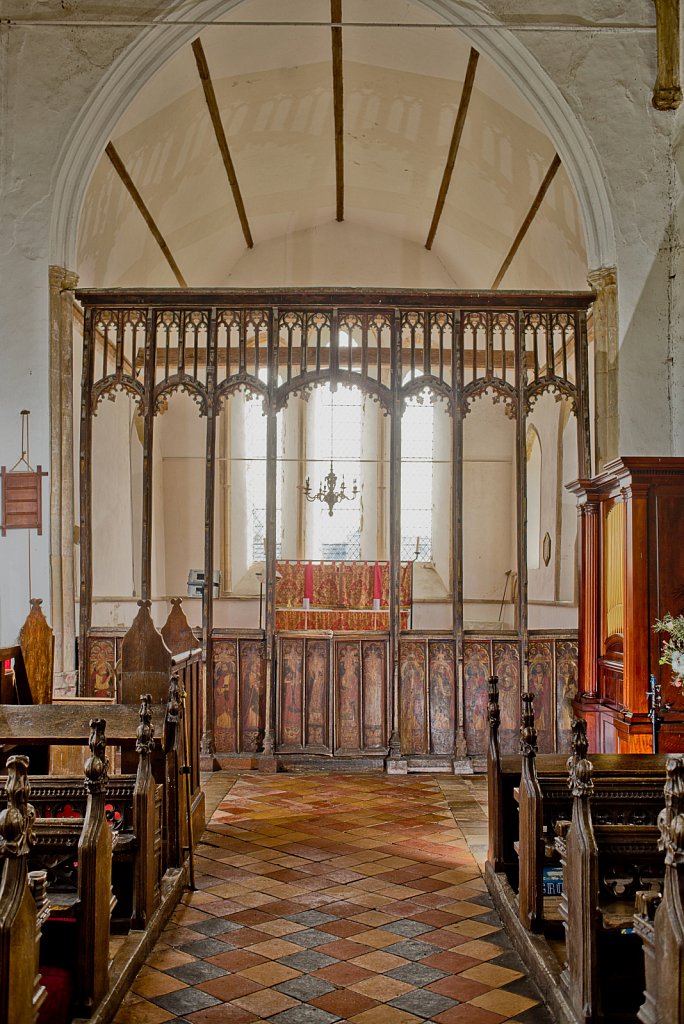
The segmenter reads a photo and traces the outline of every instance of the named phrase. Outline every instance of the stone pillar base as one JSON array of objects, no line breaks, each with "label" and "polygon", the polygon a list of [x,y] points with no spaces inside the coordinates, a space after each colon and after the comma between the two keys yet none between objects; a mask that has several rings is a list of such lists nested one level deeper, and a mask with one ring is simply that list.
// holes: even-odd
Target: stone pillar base
[{"label": "stone pillar base", "polygon": [[459,757],[453,759],[452,764],[453,775],[470,775],[474,774],[474,770],[472,761],[470,757]]},{"label": "stone pillar base", "polygon": [[200,754],[200,772],[213,772],[221,770],[221,766],[213,754]]},{"label": "stone pillar base", "polygon": [[408,763],[406,759],[401,758],[387,757],[384,762],[384,768],[387,775],[404,775],[408,773]]},{"label": "stone pillar base", "polygon": [[278,759],[273,755],[265,754],[259,758],[257,766],[258,771],[265,774],[276,774],[279,770]]}]

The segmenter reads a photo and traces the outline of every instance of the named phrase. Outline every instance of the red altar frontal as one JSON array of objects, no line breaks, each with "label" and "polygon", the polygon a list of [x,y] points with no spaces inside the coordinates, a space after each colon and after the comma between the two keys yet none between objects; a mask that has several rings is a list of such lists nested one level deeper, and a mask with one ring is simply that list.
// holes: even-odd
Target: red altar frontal
[{"label": "red altar frontal", "polygon": [[[276,630],[389,631],[389,604],[390,570],[389,562],[333,561],[278,561],[277,566],[276,593]],[[408,628],[412,595],[412,563],[402,563],[400,580],[401,629]]]}]

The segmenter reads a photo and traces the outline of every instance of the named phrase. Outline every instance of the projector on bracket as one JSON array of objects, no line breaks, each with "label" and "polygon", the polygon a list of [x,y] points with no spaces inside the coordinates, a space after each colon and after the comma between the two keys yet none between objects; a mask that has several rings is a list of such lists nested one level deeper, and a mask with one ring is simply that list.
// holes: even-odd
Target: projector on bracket
[{"label": "projector on bracket", "polygon": [[[188,597],[201,598],[203,595],[205,579],[205,574],[203,570],[190,570],[188,577],[187,591]],[[220,580],[220,571],[216,569],[213,573],[213,596],[219,598]]]}]

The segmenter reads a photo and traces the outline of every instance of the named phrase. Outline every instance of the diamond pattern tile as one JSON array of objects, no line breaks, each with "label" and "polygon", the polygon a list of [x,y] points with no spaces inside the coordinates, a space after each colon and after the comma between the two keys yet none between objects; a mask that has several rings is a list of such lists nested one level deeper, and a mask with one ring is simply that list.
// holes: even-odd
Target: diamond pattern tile
[{"label": "diamond pattern tile", "polygon": [[334,1024],[348,1020],[358,1024],[489,1024],[550,1019],[512,949],[490,900],[479,868],[486,817],[481,780],[423,776],[285,775],[267,776],[254,772],[236,776],[218,772],[207,780],[213,815],[197,849],[197,892],[187,892],[119,1010],[114,1024],[255,1024]]}]

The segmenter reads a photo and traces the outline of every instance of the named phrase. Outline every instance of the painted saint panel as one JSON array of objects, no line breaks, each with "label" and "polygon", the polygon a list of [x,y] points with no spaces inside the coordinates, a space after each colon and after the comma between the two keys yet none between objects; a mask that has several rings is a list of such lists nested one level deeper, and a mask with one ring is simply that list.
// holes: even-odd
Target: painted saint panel
[{"label": "painted saint panel", "polygon": [[88,641],[88,655],[87,692],[84,696],[106,699],[116,698],[116,677],[115,673],[116,659],[116,641],[115,637],[97,638],[90,637]]},{"label": "painted saint panel", "polygon": [[354,641],[343,641],[335,643],[337,698],[337,748],[344,750],[356,750],[360,749],[361,731],[360,709],[361,673],[360,644]]},{"label": "painted saint panel", "polygon": [[239,644],[240,670],[240,750],[247,752],[258,751],[262,745],[265,726],[265,651],[263,641],[243,640]]},{"label": "painted saint panel", "polygon": [[540,753],[553,753],[555,746],[554,711],[554,671],[552,642],[547,640],[530,640],[529,651],[528,690],[534,695],[535,722],[538,738],[538,748]]},{"label": "painted saint panel", "polygon": [[472,755],[482,755],[486,752],[488,739],[488,722],[487,715],[488,693],[488,678],[491,673],[489,647],[487,643],[475,641],[465,641],[463,647],[464,671],[464,724],[468,753]]},{"label": "painted saint panel", "polygon": [[512,754],[519,750],[520,708],[520,672],[518,648],[516,643],[500,641],[494,641],[493,648],[494,674],[499,676],[499,699],[501,715],[500,740],[501,753]]},{"label": "painted saint panel", "polygon": [[306,734],[305,739],[307,747],[329,749],[328,729],[328,679],[329,675],[328,656],[328,644],[326,640],[306,639]]},{"label": "painted saint panel", "polygon": [[214,729],[214,739],[217,752],[237,752],[237,721],[238,643],[237,638],[228,640],[215,640],[212,646],[213,654]]},{"label": "painted saint panel", "polygon": [[558,640],[556,644],[556,728],[557,750],[562,753],[569,751],[572,737],[571,726],[573,715],[572,703],[577,691],[578,671],[578,642],[574,640]]},{"label": "painted saint panel", "polygon": [[303,739],[302,734],[302,697],[304,677],[304,639],[288,639],[282,639],[280,661],[280,746],[288,748],[301,748]]},{"label": "painted saint panel", "polygon": [[425,642],[406,641],[400,644],[400,670],[399,674],[400,702],[400,731],[402,754],[428,754],[426,719],[426,678],[427,674]]},{"label": "painted saint panel", "polygon": [[362,641],[363,695],[363,747],[367,750],[381,749],[387,746],[386,718],[387,696],[387,669],[386,665],[387,649],[387,642]]},{"label": "painted saint panel", "polygon": [[454,716],[455,700],[454,671],[454,658],[453,643],[446,641],[428,641],[430,719],[430,742],[431,752],[438,754],[452,754],[454,745]]}]

